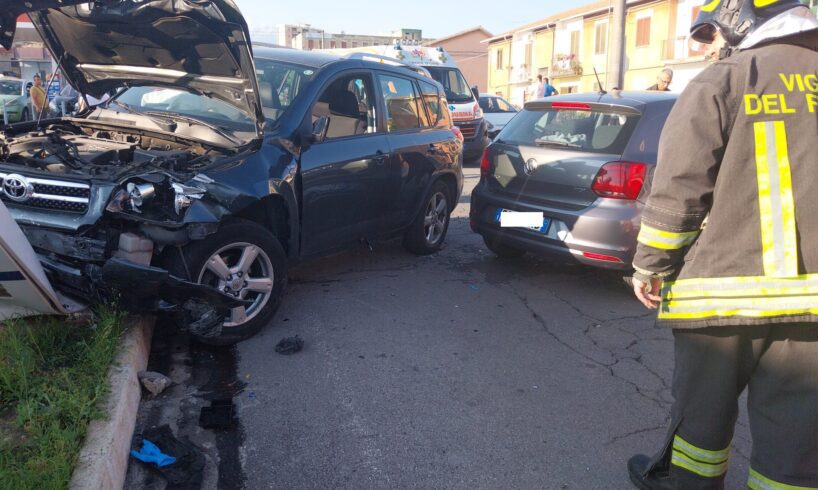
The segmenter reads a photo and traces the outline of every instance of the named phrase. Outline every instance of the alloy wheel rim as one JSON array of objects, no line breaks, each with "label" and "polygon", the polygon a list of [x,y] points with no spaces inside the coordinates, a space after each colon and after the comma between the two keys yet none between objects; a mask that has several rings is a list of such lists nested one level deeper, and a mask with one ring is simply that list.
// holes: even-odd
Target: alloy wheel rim
[{"label": "alloy wheel rim", "polygon": [[242,306],[232,309],[229,316],[223,324],[223,327],[235,327],[245,323],[257,316],[270,300],[274,284],[275,275],[271,260],[261,248],[251,243],[237,242],[223,247],[211,255],[205,263],[199,274],[198,283],[208,285],[217,289],[224,294],[240,299],[252,301],[249,306]]},{"label": "alloy wheel rim", "polygon": [[424,217],[424,233],[428,244],[435,244],[440,240],[444,232],[447,219],[448,219],[447,208],[447,201],[445,195],[441,192],[437,192],[432,196],[427,205]]}]

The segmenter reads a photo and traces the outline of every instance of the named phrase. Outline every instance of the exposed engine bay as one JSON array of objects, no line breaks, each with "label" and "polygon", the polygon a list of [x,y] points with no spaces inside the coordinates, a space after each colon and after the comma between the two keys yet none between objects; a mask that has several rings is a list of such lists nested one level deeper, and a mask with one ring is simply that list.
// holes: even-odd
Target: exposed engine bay
[{"label": "exposed engine bay", "polygon": [[211,157],[219,154],[198,145],[184,144],[142,135],[102,129],[85,128],[81,130],[72,126],[61,125],[51,127],[43,131],[20,134],[0,142],[0,160],[4,163],[20,165],[36,170],[83,178],[98,178],[108,180],[117,180],[126,173],[142,170],[162,170],[172,172],[191,172],[212,162]]}]

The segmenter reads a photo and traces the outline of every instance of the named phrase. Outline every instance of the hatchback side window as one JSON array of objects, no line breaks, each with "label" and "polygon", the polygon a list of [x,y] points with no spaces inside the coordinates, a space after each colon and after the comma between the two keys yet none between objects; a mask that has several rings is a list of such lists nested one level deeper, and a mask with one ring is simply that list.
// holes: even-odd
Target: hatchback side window
[{"label": "hatchback side window", "polygon": [[356,74],[341,77],[332,82],[323,92],[313,107],[312,114],[314,119],[321,117],[327,117],[329,122],[326,139],[334,139],[376,132],[376,116],[371,79],[368,75]]},{"label": "hatchback side window", "polygon": [[393,132],[402,130],[420,128],[420,112],[413,84],[410,80],[402,78],[385,75],[379,75],[380,86],[386,109],[386,118],[388,131]]}]

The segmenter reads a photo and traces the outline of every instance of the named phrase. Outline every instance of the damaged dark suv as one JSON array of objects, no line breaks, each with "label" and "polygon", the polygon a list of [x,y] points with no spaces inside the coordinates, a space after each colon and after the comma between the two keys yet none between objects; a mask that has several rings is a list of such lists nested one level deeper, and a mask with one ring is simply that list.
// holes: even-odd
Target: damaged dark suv
[{"label": "damaged dark suv", "polygon": [[443,245],[451,213],[462,190],[462,137],[454,133],[442,86],[406,67],[283,49],[251,48],[246,23],[232,1],[125,0],[92,2],[67,0],[0,1],[0,44],[8,48],[13,40],[15,19],[26,10],[66,77],[81,93],[98,97],[113,93],[109,100],[74,117],[27,122],[5,127],[0,138],[0,198],[32,247],[50,283],[62,294],[90,303],[116,296],[130,309],[169,311],[197,336],[212,344],[229,344],[251,336],[270,320],[281,300],[291,262],[328,254],[361,243],[402,236],[406,249],[418,254],[434,253]]}]

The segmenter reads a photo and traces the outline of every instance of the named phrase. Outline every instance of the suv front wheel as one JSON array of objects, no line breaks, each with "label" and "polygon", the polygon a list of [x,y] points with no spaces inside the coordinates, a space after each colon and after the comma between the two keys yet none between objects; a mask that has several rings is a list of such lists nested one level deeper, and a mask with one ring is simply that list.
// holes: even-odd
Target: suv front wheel
[{"label": "suv front wheel", "polygon": [[420,255],[426,255],[436,252],[441,249],[445,239],[449,224],[451,208],[449,202],[449,189],[443,181],[436,181],[426,198],[421,211],[409,228],[404,236],[403,244],[406,249],[413,253]]},{"label": "suv front wheel", "polygon": [[287,278],[286,256],[278,239],[264,228],[253,222],[242,220],[234,220],[222,225],[216,233],[203,240],[191,243],[182,250],[186,265],[175,262],[169,269],[179,277],[189,277],[194,282],[211,286],[226,294],[251,302],[248,306],[235,308],[227,315],[218,335],[208,336],[193,335],[202,342],[213,345],[230,345],[251,337],[266,325],[280,305]]}]

